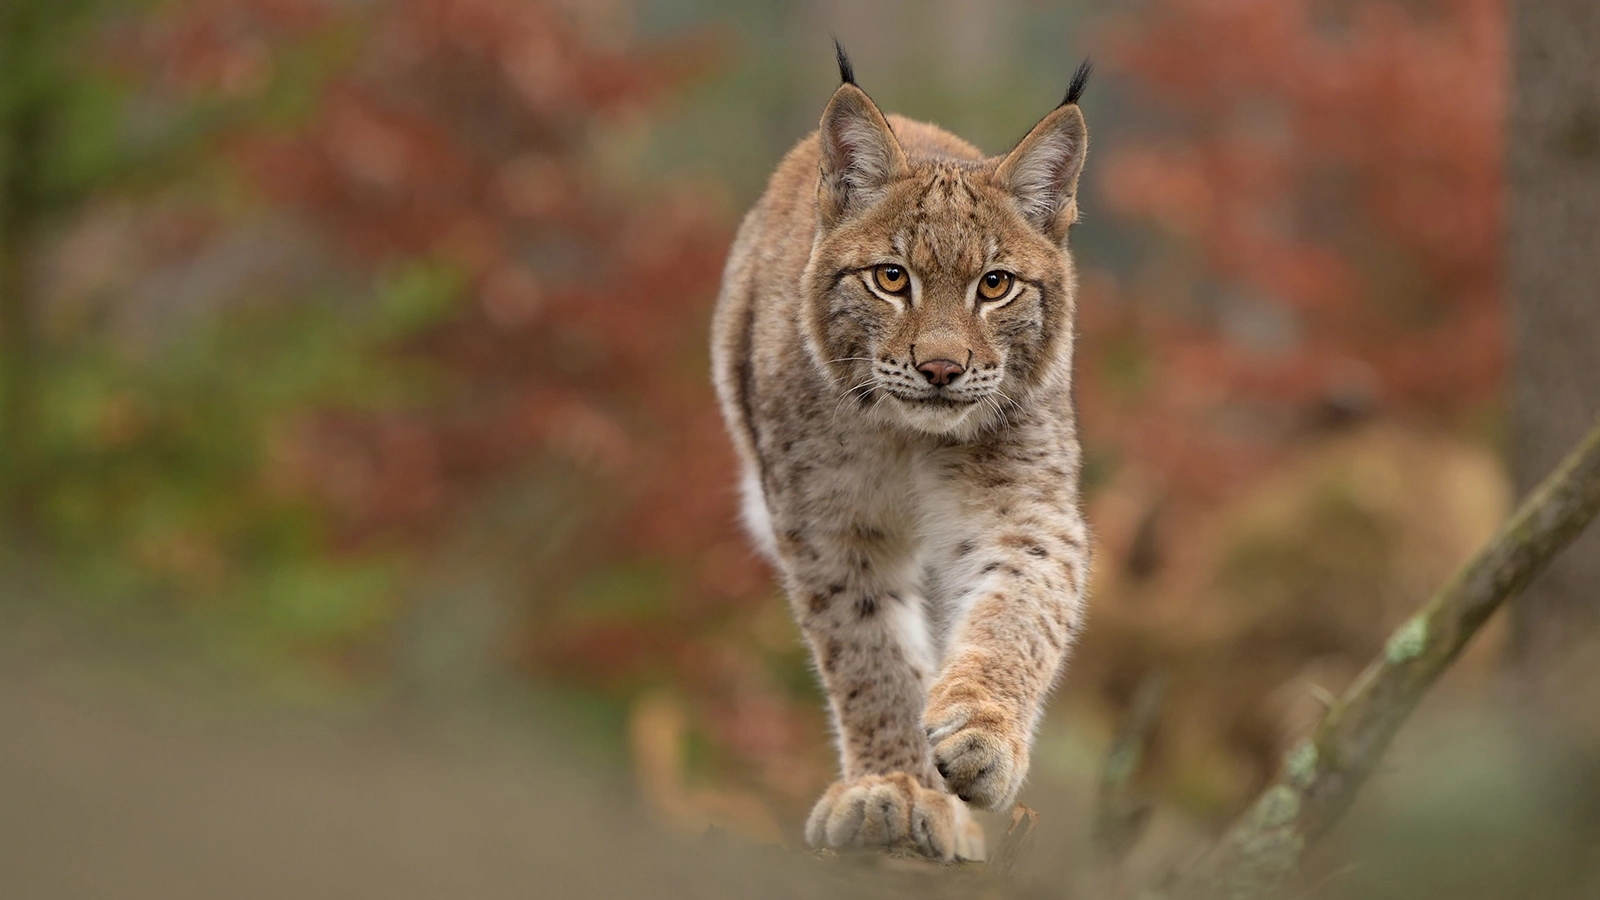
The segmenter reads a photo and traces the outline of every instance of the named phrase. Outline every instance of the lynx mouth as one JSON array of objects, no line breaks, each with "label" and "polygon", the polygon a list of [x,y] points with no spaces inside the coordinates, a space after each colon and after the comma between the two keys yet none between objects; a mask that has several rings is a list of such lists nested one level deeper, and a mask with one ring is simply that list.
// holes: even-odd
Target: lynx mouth
[{"label": "lynx mouth", "polygon": [[941,395],[908,397],[890,392],[894,418],[914,430],[935,435],[948,435],[960,432],[971,424],[974,412],[981,406],[975,399],[960,399]]},{"label": "lynx mouth", "polygon": [[963,409],[977,402],[977,397],[955,397],[942,392],[925,395],[908,395],[890,391],[890,396],[903,403],[925,408]]}]

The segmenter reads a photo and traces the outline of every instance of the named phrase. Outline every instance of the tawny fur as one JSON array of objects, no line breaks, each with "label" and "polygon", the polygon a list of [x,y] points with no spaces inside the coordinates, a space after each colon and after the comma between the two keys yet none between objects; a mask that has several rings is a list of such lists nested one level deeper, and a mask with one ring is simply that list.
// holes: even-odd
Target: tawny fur
[{"label": "tawny fur", "polygon": [[[1047,116],[1008,156],[993,158],[937,127],[882,114],[863,91],[847,82],[833,95],[820,127],[789,153],[737,233],[713,324],[714,375],[725,418],[743,464],[746,518],[755,541],[777,566],[828,696],[840,755],[841,779],[821,797],[806,826],[808,841],[828,847],[910,845],[933,857],[982,858],[982,838],[966,806],[1001,810],[1013,802],[1027,772],[1033,731],[1083,618],[1090,538],[1079,509],[1080,456],[1071,391],[1075,274],[1066,244],[1087,137],[1080,110],[1070,101]],[[911,275],[909,296],[890,296],[875,286],[873,266],[900,265]],[[993,270],[1016,276],[1011,293],[998,301],[979,301],[978,280]],[[951,360],[964,370],[947,386],[916,369],[926,360]]]}]

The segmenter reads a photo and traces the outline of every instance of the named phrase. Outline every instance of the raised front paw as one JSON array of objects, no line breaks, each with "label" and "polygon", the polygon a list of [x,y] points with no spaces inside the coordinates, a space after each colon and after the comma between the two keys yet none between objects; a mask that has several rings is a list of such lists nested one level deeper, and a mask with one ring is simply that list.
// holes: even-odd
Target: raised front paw
[{"label": "raised front paw", "polygon": [[1027,773],[1029,735],[1015,715],[992,703],[967,699],[953,702],[942,698],[937,687],[925,713],[926,730],[933,750],[934,763],[950,791],[963,800],[988,810],[1004,810],[1012,805]]},{"label": "raised front paw", "polygon": [[924,855],[948,861],[953,859],[980,860],[985,859],[984,836],[964,804],[949,794],[923,786],[907,773],[891,773],[835,782],[820,798],[806,822],[806,839],[811,846],[838,849],[863,848],[912,848]]}]

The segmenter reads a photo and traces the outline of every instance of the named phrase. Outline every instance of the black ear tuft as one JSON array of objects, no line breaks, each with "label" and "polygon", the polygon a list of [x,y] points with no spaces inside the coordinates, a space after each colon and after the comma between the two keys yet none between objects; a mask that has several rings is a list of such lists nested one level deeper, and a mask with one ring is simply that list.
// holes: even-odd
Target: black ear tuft
[{"label": "black ear tuft", "polygon": [[843,47],[835,36],[834,41],[841,82],[845,84],[856,84],[852,65]]},{"label": "black ear tuft", "polygon": [[1091,61],[1086,58],[1076,70],[1061,106],[1073,105],[1078,103],[1086,86],[1087,81],[1093,69]]}]

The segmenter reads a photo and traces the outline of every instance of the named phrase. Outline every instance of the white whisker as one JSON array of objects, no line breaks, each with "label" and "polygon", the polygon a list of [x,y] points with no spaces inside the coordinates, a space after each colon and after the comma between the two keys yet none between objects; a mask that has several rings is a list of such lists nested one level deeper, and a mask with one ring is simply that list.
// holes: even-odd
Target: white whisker
[{"label": "white whisker", "polygon": [[874,383],[875,379],[869,378],[842,393],[837,401],[830,420],[830,424],[836,422],[837,416],[843,404],[854,392],[863,388],[869,389],[862,395],[863,399],[871,394],[878,387]]},{"label": "white whisker", "polygon": [[1008,416],[1005,410],[994,396],[988,395],[983,398],[984,402],[993,410],[1009,436],[1012,427]]}]

